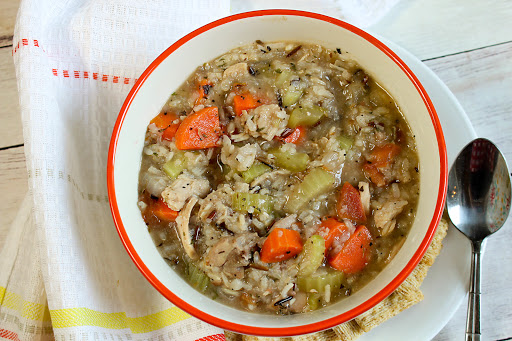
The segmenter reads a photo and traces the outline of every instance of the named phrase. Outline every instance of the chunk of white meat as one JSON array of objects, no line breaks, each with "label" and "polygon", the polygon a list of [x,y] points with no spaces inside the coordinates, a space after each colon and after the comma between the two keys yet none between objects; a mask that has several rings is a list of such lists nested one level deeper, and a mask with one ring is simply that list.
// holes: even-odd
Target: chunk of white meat
[{"label": "chunk of white meat", "polygon": [[256,233],[245,233],[235,236],[227,236],[223,237],[213,246],[209,250],[205,258],[205,265],[212,267],[222,267],[222,271],[229,277],[240,278],[244,278],[244,266],[248,265],[251,258],[251,252],[256,245],[259,238]]},{"label": "chunk of white meat", "polygon": [[237,147],[232,144],[230,139],[226,136],[223,136],[221,154],[221,160],[223,163],[240,172],[248,170],[254,162],[257,154],[259,150],[259,144],[247,144],[242,147]]},{"label": "chunk of white meat", "polygon": [[204,197],[209,192],[210,186],[209,181],[205,179],[198,179],[192,178],[186,175],[182,174],[169,186],[161,193],[163,199],[168,206],[173,210],[180,211],[188,200],[193,197]]},{"label": "chunk of white meat", "polygon": [[229,67],[224,71],[223,75],[223,79],[231,79],[235,80],[240,78],[249,74],[248,69],[248,64],[244,62],[240,62]]},{"label": "chunk of white meat", "polygon": [[165,173],[153,166],[150,166],[144,174],[142,178],[142,185],[145,186],[149,193],[157,197],[161,195],[165,188],[169,185],[170,179]]},{"label": "chunk of white meat", "polygon": [[392,232],[396,225],[396,221],[395,218],[401,213],[403,209],[408,203],[407,201],[403,200],[397,201],[388,201],[380,208],[375,211],[374,216],[375,225],[376,225],[380,232],[381,236],[385,236]]},{"label": "chunk of white meat", "polygon": [[266,182],[270,183],[271,184],[275,182],[284,177],[289,177],[291,173],[290,171],[283,169],[280,169],[265,173],[255,178],[251,184],[251,187],[262,186],[264,186]]},{"label": "chunk of white meat", "polygon": [[292,214],[287,216],[286,217],[279,220],[275,223],[274,222],[273,228],[289,228],[292,224],[296,222],[297,216],[296,214]]},{"label": "chunk of white meat", "polygon": [[198,200],[196,197],[191,197],[184,209],[180,213],[176,219],[178,234],[183,246],[185,252],[192,260],[196,260],[199,258],[196,252],[192,243],[189,226],[190,216],[193,208]]},{"label": "chunk of white meat", "polygon": [[206,257],[205,261],[207,265],[219,267],[225,264],[227,260],[229,255],[234,247],[235,240],[233,236],[228,236],[220,239],[209,251]]},{"label": "chunk of white meat", "polygon": [[358,182],[358,187],[362,204],[366,215],[368,216],[370,212],[370,198],[371,196],[368,182]]},{"label": "chunk of white meat", "polygon": [[276,228],[287,229],[291,229],[298,230],[297,219],[297,214],[291,214],[279,220],[274,223],[271,229],[272,230]]},{"label": "chunk of white meat", "polygon": [[243,113],[241,117],[241,124],[245,132],[254,138],[261,137],[270,142],[274,137],[282,134],[286,128],[289,118],[288,114],[276,104],[268,104],[266,105],[262,105],[256,108]]}]

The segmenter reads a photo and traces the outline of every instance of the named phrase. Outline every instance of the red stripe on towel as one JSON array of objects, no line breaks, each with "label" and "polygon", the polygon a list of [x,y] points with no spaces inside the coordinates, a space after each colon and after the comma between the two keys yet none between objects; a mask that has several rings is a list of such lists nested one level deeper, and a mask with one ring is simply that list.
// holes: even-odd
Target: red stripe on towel
[{"label": "red stripe on towel", "polygon": [[[100,80],[103,82],[111,82],[117,84],[127,84],[134,83],[138,80],[132,78],[117,76],[112,76],[104,74],[100,74],[96,72],[92,73],[92,80]],[[90,79],[90,72],[86,71],[70,70],[62,70],[59,74],[59,69],[52,68],[52,74],[55,76],[62,76],[66,78],[82,79]],[[73,77],[69,76],[73,75]]]},{"label": "red stripe on towel", "polygon": [[[93,80],[100,80],[104,82],[111,82],[117,84],[126,84],[126,85],[137,82],[137,78],[131,78],[115,75],[109,76],[111,75],[101,74],[95,72],[91,74]],[[60,76],[65,78],[82,79],[90,79],[90,71],[68,70],[60,70],[61,72],[59,74],[59,69],[51,68],[53,76]],[[32,39],[23,38],[21,41],[21,47],[33,45],[35,47],[41,48],[43,52],[46,52],[40,45],[39,41],[36,39],[30,40]],[[20,49],[20,42],[19,40],[12,50],[12,56]]]},{"label": "red stripe on towel", "polygon": [[20,341],[19,337],[18,337],[17,333],[8,330],[2,329],[0,327],[0,337],[10,340],[16,341]]},{"label": "red stripe on towel", "polygon": [[196,341],[225,341],[226,339],[224,334],[223,333],[221,334],[217,334],[208,336],[195,340]]},{"label": "red stripe on towel", "polygon": [[[13,46],[15,46],[12,50],[12,55],[14,55],[20,48],[20,43],[18,40],[17,44],[13,44]],[[22,48],[24,46],[29,46],[29,42],[30,40],[26,38],[22,38],[24,39],[21,39],[22,44]],[[33,41],[32,39],[33,45],[34,47],[38,47],[41,48],[41,47],[38,40],[34,39]],[[43,50],[45,49],[41,49],[44,51],[42,52],[47,52]]]}]

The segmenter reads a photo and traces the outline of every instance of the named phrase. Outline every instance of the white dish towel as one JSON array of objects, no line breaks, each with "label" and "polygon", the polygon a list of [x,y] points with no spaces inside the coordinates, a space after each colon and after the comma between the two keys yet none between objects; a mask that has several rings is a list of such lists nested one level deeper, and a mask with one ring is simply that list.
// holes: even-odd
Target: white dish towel
[{"label": "white dish towel", "polygon": [[111,130],[123,101],[136,79],[155,57],[183,35],[210,21],[240,11],[276,7],[309,10],[333,15],[362,26],[368,26],[379,18],[399,0],[339,0],[253,1],[175,0],[22,0],[13,40],[13,54],[17,77],[29,181],[29,192],[13,224],[0,256],[0,340],[152,340],[207,341],[224,340],[223,331],[191,317],[174,306],[159,294],[139,273],[124,249],[114,227],[108,205],[106,186],[106,159]]}]

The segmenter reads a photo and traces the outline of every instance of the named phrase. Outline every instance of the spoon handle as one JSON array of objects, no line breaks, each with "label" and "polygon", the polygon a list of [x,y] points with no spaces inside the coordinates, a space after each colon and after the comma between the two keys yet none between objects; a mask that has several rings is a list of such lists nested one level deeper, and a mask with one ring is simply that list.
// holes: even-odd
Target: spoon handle
[{"label": "spoon handle", "polygon": [[466,341],[480,341],[480,307],[481,285],[480,281],[481,273],[481,269],[482,241],[473,241],[472,246],[472,255],[471,270],[470,285],[468,305],[466,328]]}]

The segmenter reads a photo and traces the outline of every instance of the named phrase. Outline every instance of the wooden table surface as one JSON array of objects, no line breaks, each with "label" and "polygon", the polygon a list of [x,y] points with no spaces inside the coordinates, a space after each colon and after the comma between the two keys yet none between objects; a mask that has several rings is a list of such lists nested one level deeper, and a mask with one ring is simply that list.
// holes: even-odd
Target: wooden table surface
[{"label": "wooden table surface", "polygon": [[[512,0],[413,0],[400,2],[377,24],[372,27],[372,31],[400,45],[418,57],[440,77],[454,94],[465,110],[478,135],[493,140],[501,149],[507,159],[512,161]],[[12,36],[19,0],[1,0],[0,8],[0,192],[5,199],[0,202],[0,250],[3,244],[10,225],[27,191],[27,179],[21,122],[18,103],[15,72],[11,54],[12,46]],[[482,328],[483,340],[512,340],[512,225],[510,218],[505,227],[488,241],[483,262],[483,275]],[[463,340],[465,326],[466,304],[462,304],[449,322],[433,340]]]}]

